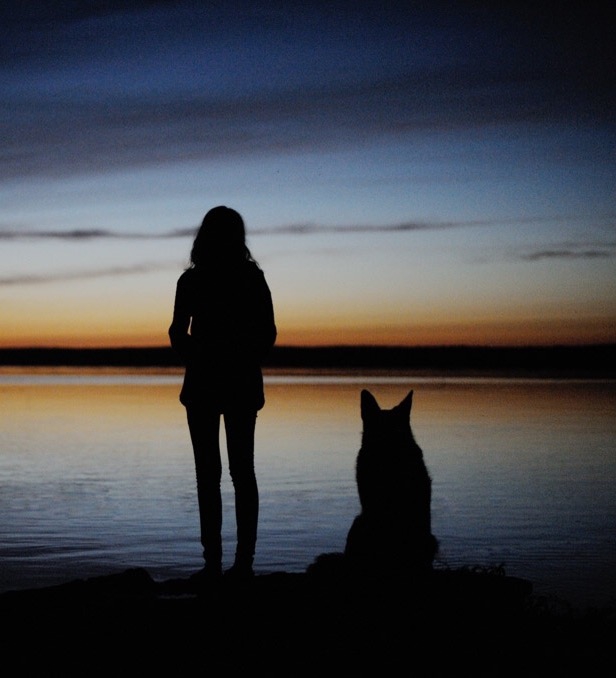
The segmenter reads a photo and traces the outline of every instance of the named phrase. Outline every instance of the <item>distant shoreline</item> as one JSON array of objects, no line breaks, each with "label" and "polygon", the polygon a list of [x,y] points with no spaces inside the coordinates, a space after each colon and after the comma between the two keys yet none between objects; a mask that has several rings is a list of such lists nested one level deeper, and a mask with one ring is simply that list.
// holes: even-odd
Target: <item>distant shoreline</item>
[{"label": "distant shoreline", "polygon": [[[616,377],[616,344],[595,344],[575,346],[529,346],[519,347],[445,346],[394,347],[380,346],[274,347],[264,364],[265,369],[279,369],[362,370],[394,372],[398,371],[455,376],[515,376],[561,378],[597,378],[610,379]],[[0,366],[21,367],[113,367],[136,368],[181,368],[182,364],[171,347],[153,347],[147,348],[120,347],[79,349],[65,348],[0,348]]]}]

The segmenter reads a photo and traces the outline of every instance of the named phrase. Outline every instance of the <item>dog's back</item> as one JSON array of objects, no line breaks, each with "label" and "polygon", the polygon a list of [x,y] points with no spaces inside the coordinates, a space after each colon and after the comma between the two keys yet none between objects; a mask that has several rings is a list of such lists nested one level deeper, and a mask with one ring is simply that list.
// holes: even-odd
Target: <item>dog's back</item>
[{"label": "dog's back", "polygon": [[431,480],[424,462],[423,454],[413,435],[410,422],[413,390],[396,406],[390,410],[381,409],[373,395],[364,389],[361,393],[362,440],[356,463],[356,479],[362,513],[355,518],[347,537],[345,556],[370,569],[421,569],[430,568],[436,552],[436,541],[431,531]]}]

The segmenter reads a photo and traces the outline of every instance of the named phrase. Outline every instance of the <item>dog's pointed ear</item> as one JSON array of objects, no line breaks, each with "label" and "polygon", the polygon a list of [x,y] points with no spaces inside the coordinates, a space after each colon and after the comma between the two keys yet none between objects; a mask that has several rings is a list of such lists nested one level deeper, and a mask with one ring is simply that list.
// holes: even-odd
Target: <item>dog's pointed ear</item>
[{"label": "dog's pointed ear", "polygon": [[398,409],[404,412],[410,417],[411,406],[412,407],[413,390],[410,390],[406,397],[398,404]]},{"label": "dog's pointed ear", "polygon": [[361,413],[362,419],[381,410],[375,398],[369,391],[365,389],[361,391]]}]

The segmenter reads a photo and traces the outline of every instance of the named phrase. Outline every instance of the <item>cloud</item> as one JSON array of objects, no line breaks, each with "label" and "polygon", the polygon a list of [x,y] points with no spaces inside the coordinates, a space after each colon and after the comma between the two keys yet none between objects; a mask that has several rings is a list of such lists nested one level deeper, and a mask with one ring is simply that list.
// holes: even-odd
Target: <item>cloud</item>
[{"label": "cloud", "polygon": [[160,234],[129,232],[120,232],[96,228],[90,229],[52,230],[21,230],[13,228],[0,229],[0,240],[57,240],[82,241],[98,239],[139,240],[153,240],[194,236],[196,229],[177,229]]},{"label": "cloud", "polygon": [[338,225],[300,224],[291,224],[282,226],[259,229],[251,229],[250,235],[295,235],[302,236],[332,234],[379,233],[392,233],[454,229],[495,224],[496,222],[476,220],[478,221],[420,222],[412,221],[381,225],[373,224]]},{"label": "cloud", "polygon": [[[557,215],[549,217],[537,217],[502,219],[485,219],[453,221],[408,221],[386,224],[338,224],[332,225],[312,223],[285,224],[280,226],[254,227],[249,230],[248,236],[280,236],[285,235],[308,236],[317,236],[331,234],[375,233],[379,234],[459,229],[479,227],[493,227],[507,225],[532,225],[546,223],[551,225],[583,219],[581,215]],[[131,232],[121,232],[97,228],[89,229],[85,228],[66,230],[22,230],[8,227],[0,228],[0,240],[61,240],[84,241],[97,239],[140,240],[157,240],[194,237],[198,226],[194,226],[157,233]],[[545,250],[519,256],[525,259],[546,258],[568,250]],[[606,215],[605,219],[610,219],[611,215]]]},{"label": "cloud", "polygon": [[[534,224],[544,222],[554,222],[553,217],[521,220],[477,220],[453,222],[405,222],[381,225],[371,224],[346,226],[342,225],[297,224],[251,229],[249,236],[277,236],[288,235],[302,237],[336,234],[379,233],[379,234],[443,230],[493,226],[507,224]],[[119,266],[90,270],[63,271],[41,274],[19,273],[0,277],[0,286],[32,285],[102,278],[122,275],[137,275],[182,268],[185,264],[176,262],[146,262],[127,266]],[[57,239],[83,241],[98,238],[128,240],[132,239],[153,240],[176,238],[193,238],[196,228],[173,230],[159,234],[122,233],[101,229],[78,229],[67,231],[36,231],[0,230],[0,240],[24,240]],[[513,255],[514,260],[528,262],[539,262],[548,260],[581,260],[608,259],[616,256],[616,242],[599,243],[566,243],[553,247],[543,247]],[[493,259],[479,258],[476,263],[484,263]]]},{"label": "cloud", "polygon": [[[470,221],[437,221],[433,222],[411,221],[388,224],[367,224],[327,225],[310,223],[292,224],[262,228],[251,228],[248,236],[269,236],[290,235],[305,236],[335,234],[376,233],[392,233],[454,229],[503,224],[503,220],[472,220]],[[194,237],[197,227],[175,229],[160,233],[122,232],[96,228],[91,229],[51,230],[22,230],[14,228],[0,228],[0,240],[61,240],[84,241],[98,239],[139,240],[153,240]],[[511,223],[519,224],[521,220],[511,220]],[[533,221],[545,221],[540,219]]]},{"label": "cloud", "polygon": [[117,276],[134,275],[172,269],[177,270],[179,264],[147,263],[124,266],[110,267],[96,270],[80,271],[66,271],[54,273],[38,274],[15,274],[7,276],[0,276],[0,286],[11,286],[20,285],[41,284],[103,278]]},{"label": "cloud", "polygon": [[117,234],[101,229],[75,229],[67,231],[40,231],[30,230],[22,231],[14,229],[5,229],[0,231],[0,240],[30,240],[49,239],[72,240],[82,240],[97,239],[113,237],[123,237]]},{"label": "cloud", "polygon": [[519,255],[516,259],[531,262],[546,260],[563,259],[580,259],[584,260],[613,258],[616,253],[616,246],[605,245],[607,246],[590,248],[584,247],[573,247],[545,248],[524,254]]}]

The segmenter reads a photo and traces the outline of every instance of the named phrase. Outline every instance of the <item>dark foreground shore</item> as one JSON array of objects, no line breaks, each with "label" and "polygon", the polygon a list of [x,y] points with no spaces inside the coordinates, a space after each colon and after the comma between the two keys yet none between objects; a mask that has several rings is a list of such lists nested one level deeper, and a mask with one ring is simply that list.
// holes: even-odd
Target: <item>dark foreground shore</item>
[{"label": "dark foreground shore", "polygon": [[599,610],[578,614],[565,609],[556,609],[533,597],[531,582],[498,574],[473,571],[437,571],[419,578],[354,576],[309,570],[305,574],[278,573],[259,575],[248,581],[221,579],[197,586],[188,579],[155,582],[144,569],[132,569],[109,576],[68,582],[59,586],[0,594],[1,647],[4,666],[15,676],[133,676],[252,675],[266,671],[268,675],[319,675],[375,672],[379,675],[453,676],[552,675],[607,675],[616,667],[613,649],[616,640],[614,610]]}]

